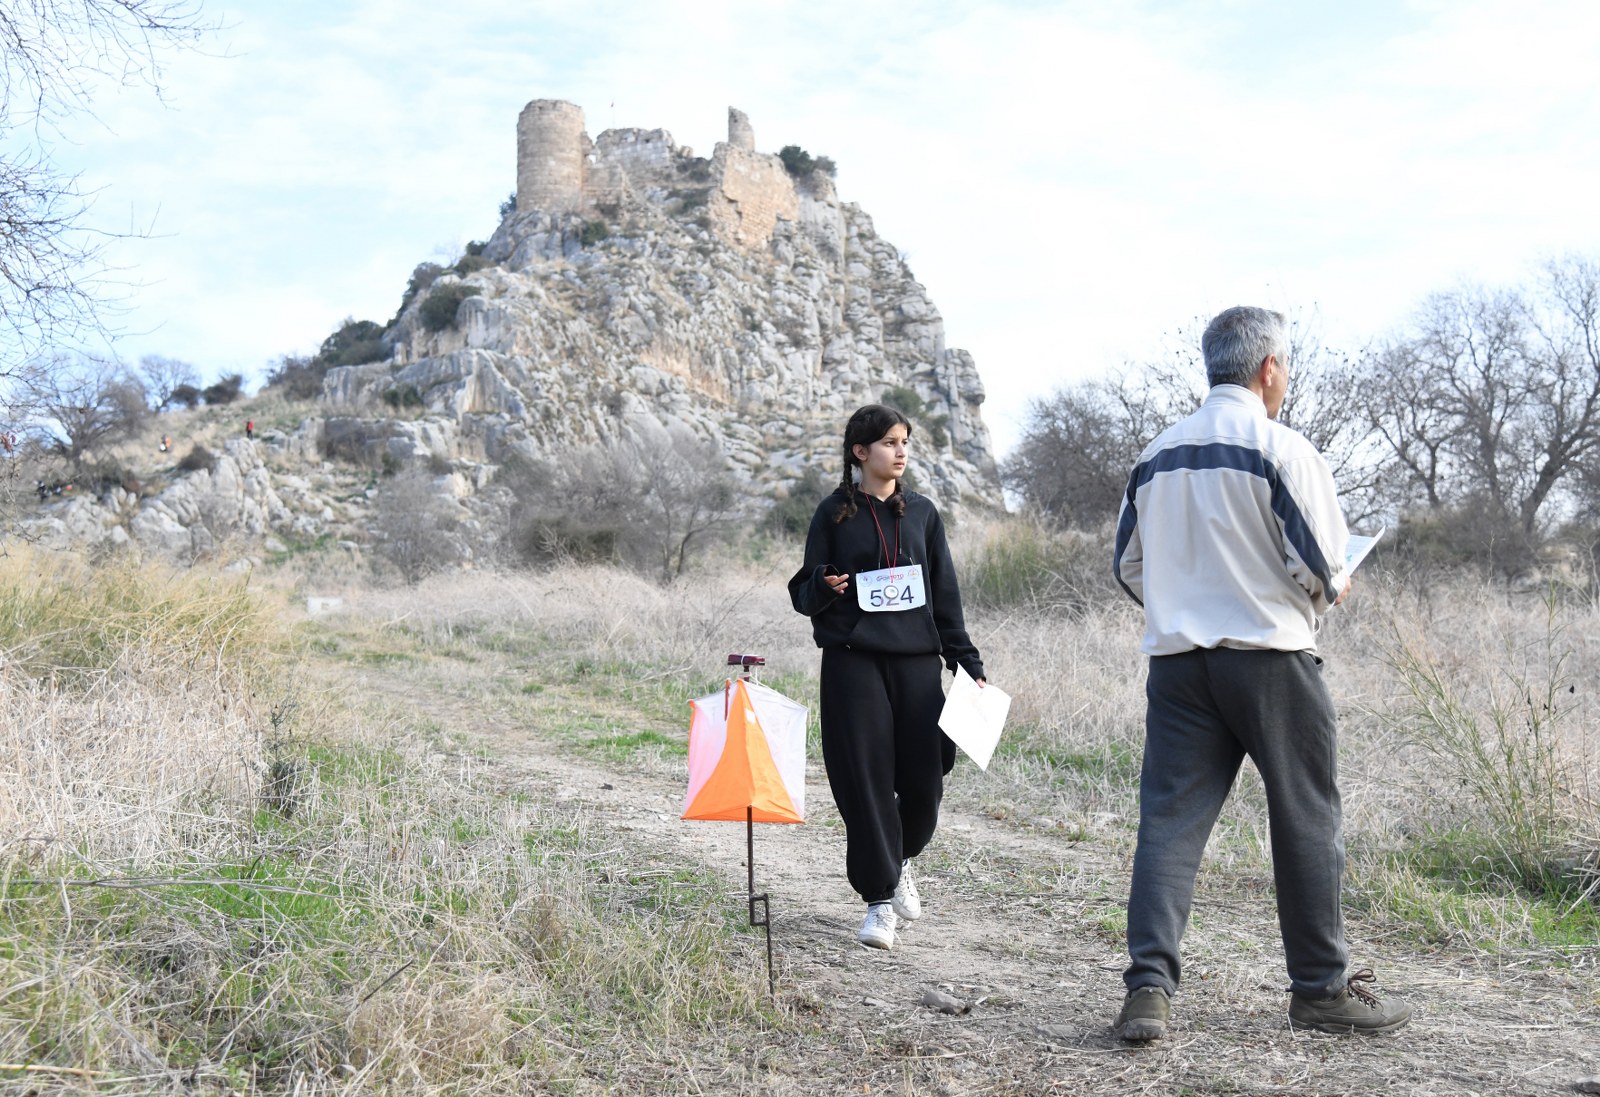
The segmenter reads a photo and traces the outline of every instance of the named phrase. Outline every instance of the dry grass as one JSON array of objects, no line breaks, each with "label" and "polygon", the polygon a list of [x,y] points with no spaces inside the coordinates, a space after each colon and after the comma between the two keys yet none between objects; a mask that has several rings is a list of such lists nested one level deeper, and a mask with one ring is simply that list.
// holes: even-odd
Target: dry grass
[{"label": "dry grass", "polygon": [[[781,546],[766,557],[720,559],[669,589],[609,568],[564,568],[540,574],[451,573],[403,590],[366,590],[347,572],[331,582],[287,570],[266,588],[236,579],[99,569],[16,553],[0,564],[0,691],[9,719],[0,731],[0,1063],[38,1067],[22,1084],[62,1091],[581,1093],[637,1089],[691,1061],[728,1076],[834,1022],[794,1015],[765,1000],[765,973],[741,930],[743,907],[716,875],[693,865],[665,870],[584,809],[508,773],[476,743],[431,723],[408,695],[356,704],[352,685],[365,668],[395,668],[470,714],[545,698],[550,721],[527,731],[587,747],[610,727],[682,729],[682,700],[721,675],[722,656],[736,650],[768,656],[767,681],[813,702],[816,649],[783,588],[798,550]],[[1486,955],[1594,938],[1593,900],[1580,893],[1599,837],[1586,685],[1596,680],[1596,609],[1458,584],[1419,592],[1372,572],[1323,637],[1342,726],[1353,907],[1387,932]],[[1098,850],[1112,864],[1131,847],[1143,707],[1138,608],[1115,599],[1044,603],[1032,595],[1023,604],[974,607],[968,619],[993,678],[1016,696],[1008,738],[987,776],[954,784],[954,801]],[[1523,725],[1493,715],[1535,695],[1561,701],[1540,727],[1551,764],[1533,771],[1562,808],[1551,858],[1570,862],[1572,890],[1537,891],[1494,865],[1494,805],[1462,782],[1461,753],[1443,749],[1414,687],[1424,667],[1492,748]],[[1267,871],[1264,804],[1247,773],[1212,845],[1207,887],[1256,889]],[[1122,885],[1058,862],[1007,868],[998,886],[1077,895],[1085,932],[1115,944]],[[304,623],[276,590],[347,594],[353,611],[329,622]]]},{"label": "dry grass", "polygon": [[256,698],[270,678],[266,656],[282,633],[275,611],[247,592],[245,582],[143,571],[127,566],[94,570],[77,561],[17,549],[0,561],[0,700],[8,717],[0,726],[0,755],[10,760],[0,791],[0,829],[8,856],[49,857],[58,848],[92,864],[120,864],[187,841],[209,804],[236,801],[253,789],[263,765]]},{"label": "dry grass", "polygon": [[0,1064],[31,1068],[19,1076],[94,1092],[146,1092],[185,1088],[354,1093],[390,1085],[417,1092],[599,1092],[628,1071],[649,1068],[648,1050],[731,1012],[764,1024],[763,980],[737,937],[721,886],[688,872],[666,880],[617,858],[584,816],[498,783],[455,743],[438,739],[402,703],[354,711],[301,675],[290,657],[284,607],[230,579],[82,570],[13,553],[0,580],[0,608],[12,628],[0,688],[8,707],[0,797],[6,836],[0,851]]},{"label": "dry grass", "polygon": [[[1593,736],[1593,683],[1600,680],[1600,611],[1590,600],[1557,590],[1521,594],[1456,576],[1423,587],[1370,567],[1361,573],[1354,600],[1328,618],[1319,640],[1341,721],[1341,777],[1353,888],[1366,909],[1417,923],[1420,936],[1485,944],[1581,940],[1599,924],[1592,899],[1600,864],[1599,745]],[[1137,774],[1142,740],[1144,665],[1137,649],[1143,621],[1137,606],[1122,598],[1044,602],[1032,595],[968,615],[992,676],[1015,694],[1008,737],[986,782],[985,805],[995,812],[1126,843],[1137,809]],[[1260,872],[1267,866],[1266,809],[1259,782],[1247,766],[1210,846],[1211,863]],[[1054,589],[1083,591],[1092,585],[1077,562],[1087,557],[1109,567],[1109,530],[1097,551],[1085,551],[1082,535],[1068,535],[1066,548],[1028,547],[1044,535],[1031,526],[1009,539],[1003,527],[969,531],[956,552],[989,563],[994,543],[1009,543],[1006,559],[1067,560],[1072,566]]]}]

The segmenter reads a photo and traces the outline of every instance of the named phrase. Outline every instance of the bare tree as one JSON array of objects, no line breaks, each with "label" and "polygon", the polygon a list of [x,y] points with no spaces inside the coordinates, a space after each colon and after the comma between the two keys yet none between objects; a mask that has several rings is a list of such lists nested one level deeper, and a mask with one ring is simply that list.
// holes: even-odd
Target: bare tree
[{"label": "bare tree", "polygon": [[28,375],[25,400],[31,415],[31,431],[46,451],[57,454],[78,470],[88,455],[105,446],[128,437],[141,426],[149,412],[141,382],[113,364],[90,359],[62,360]]},{"label": "bare tree", "polygon": [[1086,382],[1029,402],[1022,437],[1002,469],[1003,482],[1031,509],[1061,524],[1089,528],[1116,515],[1128,476],[1143,446],[1175,419],[1174,401],[1145,375],[1140,385],[1128,380]]},{"label": "bare tree", "polygon": [[1422,365],[1414,348],[1405,340],[1392,340],[1368,349],[1358,367],[1348,396],[1369,433],[1369,443],[1387,457],[1386,501],[1398,511],[1419,505],[1434,510],[1445,505],[1448,449],[1456,428],[1439,385],[1440,379]]},{"label": "bare tree", "polygon": [[1545,364],[1540,392],[1544,399],[1533,417],[1541,449],[1531,483],[1519,509],[1524,527],[1531,529],[1536,515],[1555,492],[1567,486],[1577,467],[1600,449],[1600,262],[1574,255],[1549,262],[1543,272],[1542,290],[1530,317],[1531,341]]},{"label": "bare tree", "polygon": [[684,429],[582,448],[556,459],[534,462],[508,472],[503,481],[515,500],[511,507],[512,540],[528,559],[613,559],[657,574],[666,582],[683,574],[698,548],[725,530],[740,507],[741,496],[716,444],[698,439]]},{"label": "bare tree", "polygon": [[144,85],[160,96],[163,56],[168,50],[195,45],[214,28],[201,21],[199,0],[9,0],[0,6],[0,228],[0,362],[28,362],[43,349],[91,331],[101,331],[107,274],[100,262],[101,245],[109,233],[86,223],[90,201],[75,177],[63,174],[50,160],[50,139],[69,118],[93,113],[95,97],[102,89]]},{"label": "bare tree", "polygon": [[1591,260],[1571,257],[1548,263],[1533,287],[1512,289],[1467,288],[1429,298],[1406,332],[1389,340],[1362,365],[1359,382],[1366,421],[1404,475],[1412,497],[1430,509],[1467,507],[1533,544],[1541,537],[1551,501],[1572,493],[1600,443],[1600,268]]},{"label": "bare tree", "polygon": [[642,529],[648,530],[648,541],[659,562],[663,580],[681,577],[695,547],[724,527],[735,514],[739,497],[720,450],[712,443],[699,441],[685,430],[668,432],[664,439],[631,441],[623,450],[639,474],[644,490],[640,499]]},{"label": "bare tree", "polygon": [[[1138,454],[1162,430],[1199,406],[1208,391],[1207,377],[1200,351],[1202,323],[1197,320],[1172,335],[1173,346],[1162,360],[1130,367],[1117,381],[1094,381],[1067,388],[1030,403],[1022,438],[1002,472],[1007,485],[1031,508],[1055,521],[1089,528],[1115,512]],[[1302,314],[1289,318],[1291,385],[1279,420],[1306,435],[1326,455],[1339,487],[1347,516],[1352,523],[1364,522],[1382,507],[1387,468],[1384,451],[1371,445],[1361,409],[1350,400],[1357,371],[1343,355],[1322,346],[1315,317]]]},{"label": "bare tree", "polygon": [[159,412],[168,410],[175,402],[179,402],[180,390],[197,388],[199,381],[199,374],[193,365],[177,359],[156,355],[148,355],[140,359],[139,371],[152,406]]},{"label": "bare tree", "polygon": [[1364,525],[1385,509],[1391,476],[1388,453],[1370,442],[1370,430],[1357,395],[1359,367],[1345,354],[1322,344],[1319,321],[1314,311],[1291,314],[1289,325],[1289,357],[1290,384],[1277,420],[1303,434],[1326,459],[1339,490],[1341,506],[1351,526]]},{"label": "bare tree", "polygon": [[439,478],[422,467],[405,471],[383,482],[376,499],[374,532],[379,553],[397,568],[407,584],[415,584],[428,575],[470,557],[469,530],[465,522],[466,512],[439,483]]}]

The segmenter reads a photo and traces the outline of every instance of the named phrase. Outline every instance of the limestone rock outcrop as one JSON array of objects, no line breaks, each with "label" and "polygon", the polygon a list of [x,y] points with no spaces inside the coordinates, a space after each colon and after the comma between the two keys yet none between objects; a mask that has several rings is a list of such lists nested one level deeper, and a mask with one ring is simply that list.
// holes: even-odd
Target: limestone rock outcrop
[{"label": "limestone rock outcrop", "polygon": [[913,420],[913,484],[951,512],[1001,507],[997,469],[981,411],[985,391],[970,353],[946,346],[942,317],[895,247],[878,235],[868,214],[837,196],[831,163],[788,148],[782,156],[759,152],[750,119],[730,108],[728,136],[707,159],[676,145],[664,130],[610,129],[591,142],[573,103],[530,102],[518,121],[518,189],[514,207],[473,258],[417,292],[382,336],[387,360],[328,370],[316,412],[294,428],[227,442],[213,464],[142,492],[116,488],[40,510],[31,526],[45,543],[126,544],[183,560],[206,556],[224,539],[363,542],[396,535],[376,528],[373,513],[387,478],[410,469],[474,529],[494,522],[496,471],[512,460],[558,458],[581,447],[631,442],[672,461],[664,440],[687,438],[722,455],[753,507],[791,491],[808,469],[834,484],[842,471],[839,436],[850,411],[868,402],[898,402]]},{"label": "limestone rock outcrop", "polygon": [[899,254],[858,206],[840,201],[827,169],[793,174],[779,156],[757,152],[749,119],[730,109],[729,138],[706,160],[658,130],[611,130],[590,143],[574,105],[536,100],[521,116],[517,207],[482,249],[489,267],[434,282],[431,293],[459,281],[472,291],[445,330],[428,330],[414,301],[393,329],[394,355],[388,364],[332,371],[324,387],[329,408],[351,416],[379,417],[391,393],[415,392],[430,415],[455,423],[453,446],[429,451],[492,464],[519,452],[530,456],[657,431],[684,430],[719,445],[738,473],[758,484],[781,487],[812,465],[838,477],[838,434],[851,410],[895,391],[915,421],[915,478],[945,506],[998,506],[998,481],[988,433],[980,414],[985,392],[971,355],[946,346],[941,315]]}]

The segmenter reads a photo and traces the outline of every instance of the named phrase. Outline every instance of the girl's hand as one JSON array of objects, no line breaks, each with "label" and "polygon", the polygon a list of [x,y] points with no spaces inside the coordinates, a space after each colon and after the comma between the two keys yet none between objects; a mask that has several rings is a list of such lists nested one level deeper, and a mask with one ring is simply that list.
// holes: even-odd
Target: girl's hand
[{"label": "girl's hand", "polygon": [[824,580],[832,591],[836,594],[842,594],[848,585],[848,574],[843,574],[839,575],[823,575]]},{"label": "girl's hand", "polygon": [[981,688],[986,687],[986,678],[976,678],[976,684]]}]

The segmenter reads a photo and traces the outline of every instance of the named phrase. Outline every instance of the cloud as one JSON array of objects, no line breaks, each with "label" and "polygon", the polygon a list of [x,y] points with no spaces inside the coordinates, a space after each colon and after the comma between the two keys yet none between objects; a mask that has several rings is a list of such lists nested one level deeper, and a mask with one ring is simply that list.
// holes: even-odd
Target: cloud
[{"label": "cloud", "polygon": [[335,5],[287,2],[223,13],[232,28],[210,56],[182,55],[167,68],[171,111],[138,94],[99,100],[104,127],[84,126],[72,157],[103,194],[97,212],[118,225],[159,214],[159,238],[117,248],[117,258],[150,276],[134,325],[157,330],[130,348],[237,367],[316,345],[344,315],[387,319],[415,262],[493,230],[498,204],[515,185],[515,116],[531,98],[566,98],[584,106],[591,135],[611,126],[663,127],[704,155],[724,136],[727,105],[750,112],[760,148],[796,143],[839,162],[841,196],[861,204],[909,259],[944,315],[952,344],[973,350],[991,396],[987,419],[1003,443],[1012,440],[1027,397],[1164,352],[1163,332],[1239,301],[1320,309],[1328,342],[1351,347],[1401,321],[1425,293],[1467,277],[1512,280],[1549,252],[1597,249],[1590,197],[1600,182],[1599,10],[1586,2],[1275,3],[1268,0],[945,4],[826,0],[748,5],[486,0],[467,5],[381,0]]}]

